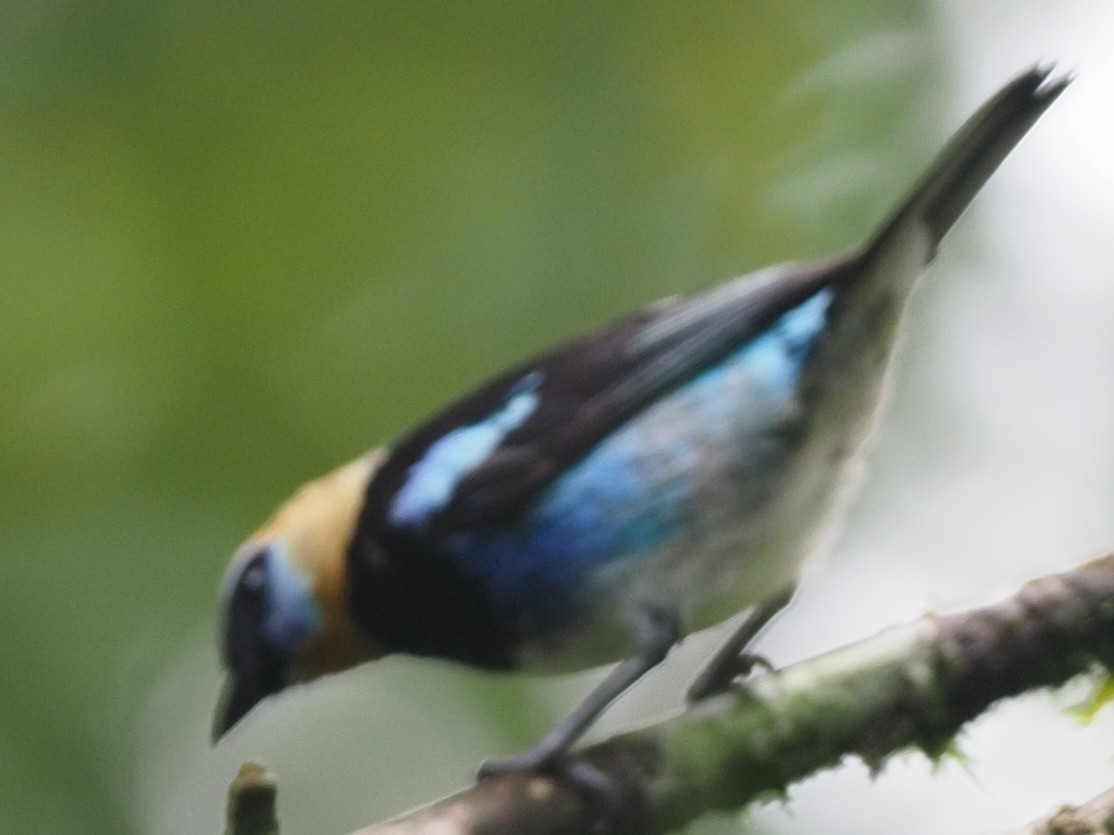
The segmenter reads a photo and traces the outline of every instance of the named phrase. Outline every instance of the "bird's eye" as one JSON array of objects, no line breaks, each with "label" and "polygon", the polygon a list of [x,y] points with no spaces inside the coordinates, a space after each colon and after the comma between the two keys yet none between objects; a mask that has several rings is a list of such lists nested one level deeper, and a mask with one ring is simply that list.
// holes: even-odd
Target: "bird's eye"
[{"label": "bird's eye", "polygon": [[241,575],[240,584],[241,589],[252,594],[261,594],[265,587],[267,578],[266,551],[261,551],[248,562]]}]

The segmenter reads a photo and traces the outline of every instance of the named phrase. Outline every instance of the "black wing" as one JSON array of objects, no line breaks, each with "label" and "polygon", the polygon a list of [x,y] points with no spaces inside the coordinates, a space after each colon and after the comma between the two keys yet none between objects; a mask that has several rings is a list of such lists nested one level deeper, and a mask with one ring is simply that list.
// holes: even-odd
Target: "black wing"
[{"label": "black wing", "polygon": [[428,530],[442,531],[485,526],[515,513],[540,489],[595,447],[606,436],[657,399],[760,333],[768,325],[821,288],[854,274],[854,257],[831,261],[779,267],[727,283],[694,296],[665,300],[577,341],[571,342],[506,372],[461,399],[402,439],[369,487],[366,511],[386,525],[391,503],[413,468],[437,441],[456,429],[477,424],[501,409],[525,380],[538,379],[537,405],[523,423],[503,437],[500,443],[459,480],[449,498],[428,522]]},{"label": "black wing", "polygon": [[[454,430],[481,422],[503,409],[518,388],[536,372],[538,402],[527,417],[455,483],[452,491],[423,522],[431,530],[452,530],[493,523],[516,512],[539,490],[647,405],[757,335],[770,323],[823,287],[858,279],[868,285],[875,279],[896,285],[895,290],[903,296],[946,232],[1011,149],[1070,82],[1068,78],[1052,79],[1050,68],[1033,67],[1005,86],[963,125],[912,192],[862,250],[845,257],[802,265],[784,265],[736,280],[691,297],[666,301],[506,372],[442,412],[403,439],[370,485],[363,519],[389,526],[390,503],[434,443]],[[907,275],[893,276],[888,256],[908,248],[924,261],[905,265]],[[838,298],[831,311],[834,319],[840,315]]]}]

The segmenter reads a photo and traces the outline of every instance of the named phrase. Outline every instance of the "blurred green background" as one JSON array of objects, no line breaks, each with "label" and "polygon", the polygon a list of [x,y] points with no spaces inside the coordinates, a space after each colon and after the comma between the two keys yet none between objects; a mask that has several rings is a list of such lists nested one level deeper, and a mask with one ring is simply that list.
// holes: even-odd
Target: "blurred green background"
[{"label": "blurred green background", "polygon": [[[342,832],[459,786],[481,757],[521,744],[574,702],[583,681],[523,685],[428,663],[391,662],[280,700],[215,751],[207,746],[209,713],[217,690],[216,590],[230,551],[294,486],[383,441],[505,363],[653,299],[779,260],[816,255],[854,243],[882,216],[966,110],[1017,70],[1049,52],[1029,49],[992,67],[961,107],[951,103],[961,72],[955,30],[991,24],[956,20],[930,2],[505,3],[138,3],[14,2],[0,12],[0,470],[1,625],[0,815],[8,832],[209,833],[220,830],[224,788],[242,758],[260,754],[278,771],[285,832]],[[666,684],[662,707],[675,703],[676,683]]]}]

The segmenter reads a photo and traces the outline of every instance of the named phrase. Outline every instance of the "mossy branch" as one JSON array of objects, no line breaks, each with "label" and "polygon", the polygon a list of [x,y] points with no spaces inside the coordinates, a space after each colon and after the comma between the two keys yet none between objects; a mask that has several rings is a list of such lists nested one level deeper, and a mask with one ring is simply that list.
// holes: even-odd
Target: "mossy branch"
[{"label": "mossy branch", "polygon": [[1017,835],[1114,835],[1114,787],[1077,806],[1064,806],[1042,821]]},{"label": "mossy branch", "polygon": [[1114,667],[1114,553],[1073,570],[1029,582],[1015,595],[995,605],[944,616],[933,615],[775,672],[758,675],[733,692],[704,701],[673,720],[616,737],[581,751],[581,757],[607,776],[615,792],[612,797],[587,796],[570,782],[543,775],[512,775],[491,779],[390,823],[364,829],[352,835],[410,835],[414,833],[562,835],[566,833],[660,833],[670,831],[710,810],[737,809],[757,798],[782,795],[792,783],[855,754],[876,769],[894,752],[916,747],[936,758],[946,751],[960,728],[1000,699],[1038,688],[1060,685],[1078,674]]}]

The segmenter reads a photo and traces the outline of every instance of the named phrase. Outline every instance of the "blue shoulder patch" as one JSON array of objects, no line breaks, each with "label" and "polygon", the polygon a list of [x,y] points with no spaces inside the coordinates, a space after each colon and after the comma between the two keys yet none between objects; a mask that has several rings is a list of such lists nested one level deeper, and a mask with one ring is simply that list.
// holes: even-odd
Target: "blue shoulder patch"
[{"label": "blue shoulder patch", "polygon": [[522,378],[510,391],[503,407],[482,421],[453,430],[429,446],[421,458],[410,467],[406,479],[391,502],[388,517],[392,524],[416,527],[425,524],[431,516],[447,504],[460,481],[485,460],[501,443],[506,436],[524,423],[536,409],[539,401],[537,391],[542,381],[542,373],[534,371]]},{"label": "blue shoulder patch", "polygon": [[[756,473],[780,463],[762,458],[783,452],[777,443],[759,437],[765,420],[774,424],[784,419],[809,353],[824,329],[833,293],[825,288],[781,315],[760,335],[622,425],[553,482],[523,516],[496,530],[460,534],[447,543],[467,567],[481,575],[499,602],[525,611],[524,628],[543,633],[574,617],[584,598],[600,592],[610,581],[608,568],[623,560],[648,558],[700,527],[700,504],[726,473],[743,472],[754,481],[750,486],[724,485],[725,490],[752,489],[761,494],[766,488]],[[750,448],[740,442],[740,432],[754,431],[761,442]]]},{"label": "blue shoulder patch", "polygon": [[740,358],[751,373],[771,390],[787,394],[795,387],[811,347],[826,325],[827,314],[834,295],[830,288],[824,288],[782,315],[765,331],[746,346],[740,354]]}]

